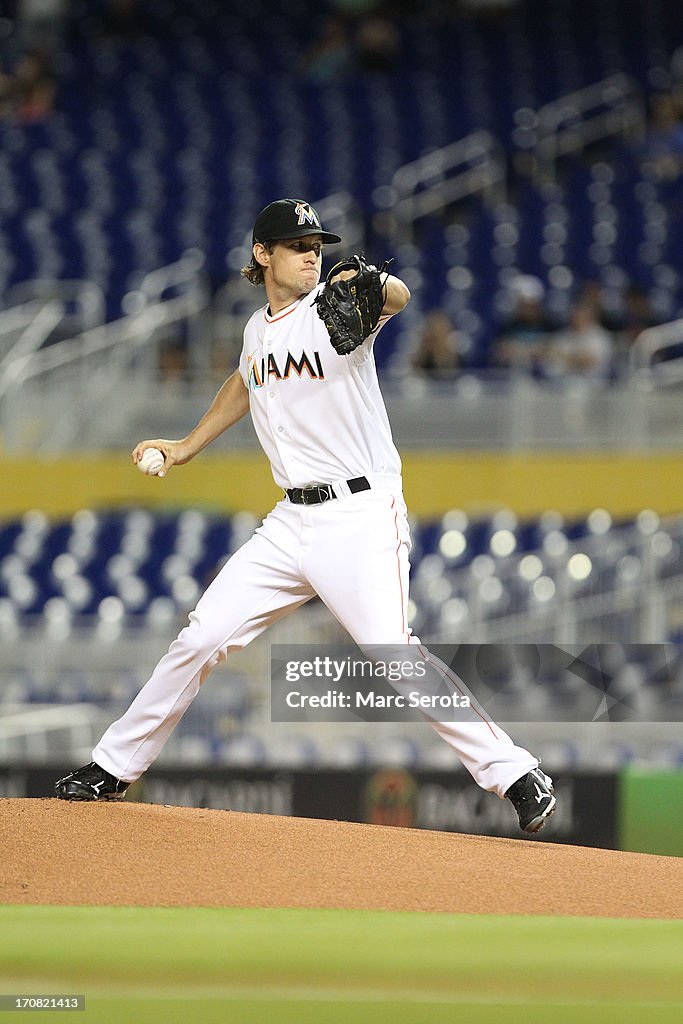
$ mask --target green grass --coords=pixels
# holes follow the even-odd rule
[[[667,1024],[683,1020],[683,922],[666,921],[301,910],[26,907],[0,907],[0,994],[86,994],[86,1012],[76,1014],[75,1020],[111,1024],[153,1024],[179,1021],[293,1024],[442,1024],[527,1024],[531,1017],[540,1024],[594,1024]],[[58,1014],[32,1010],[31,1019]]]

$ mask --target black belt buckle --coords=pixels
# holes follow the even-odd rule
[[[320,504],[337,497],[334,493],[331,485],[317,485],[302,489],[302,497],[304,505]]]
[[[304,488],[293,488],[287,491],[288,497],[293,503],[307,506],[321,504],[336,497],[331,485],[311,485]]]

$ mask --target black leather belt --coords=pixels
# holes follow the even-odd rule
[[[286,489],[286,495],[292,503],[303,505],[316,505],[337,498],[332,484],[320,484],[308,486],[304,488],[296,488]],[[370,489],[371,485],[365,476],[347,480],[346,482],[352,494]]]

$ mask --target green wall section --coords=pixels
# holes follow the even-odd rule
[[[471,513],[508,506],[521,517],[532,517],[550,508],[569,516],[580,516],[599,506],[608,509],[614,517],[629,517],[648,507],[662,515],[683,512],[683,456],[664,452],[635,455],[617,455],[597,452],[541,453],[442,452],[410,450],[403,457],[405,495],[410,511],[418,517],[437,517],[452,508],[462,508]],[[195,507],[228,512],[247,510],[264,516],[283,494],[274,484],[266,458],[260,452],[238,453],[208,451],[162,479],[145,477],[132,466],[129,451],[103,454],[81,453],[64,459],[3,457],[0,493],[0,518],[16,517],[29,508],[40,508],[53,517],[66,516],[83,507],[104,508],[137,504],[152,507]]]
[[[630,768],[621,773],[619,787],[619,807],[620,849],[628,851],[677,856],[683,856],[683,771],[673,772],[662,772]]]

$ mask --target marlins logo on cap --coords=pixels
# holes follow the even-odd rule
[[[287,198],[278,200],[270,204],[259,213],[254,224],[253,243],[273,241],[301,237],[310,234],[321,234],[323,242],[333,244],[341,242],[341,237],[322,228],[320,217],[315,209],[304,200]]]
[[[295,207],[295,212],[298,217],[298,224],[303,225],[307,223],[319,228],[321,225],[316,211],[307,203],[303,201],[299,201]]]

